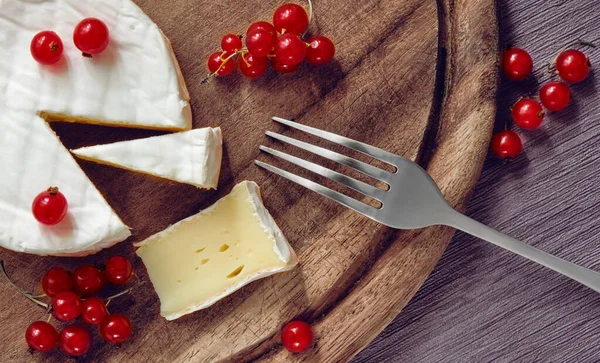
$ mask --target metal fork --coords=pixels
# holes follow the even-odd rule
[[[398,229],[414,229],[437,225],[445,225],[458,229],[510,251],[553,270],[583,284],[600,293],[600,273],[577,265],[540,250],[499,232],[460,213],[450,206],[433,180],[419,165],[405,158],[370,145],[328,132],[273,116],[274,121],[357,151],[396,167],[396,172],[390,172],[330,150],[273,132],[267,131],[267,136],[347,166],[387,184],[389,189],[383,190],[319,165],[262,145],[261,150],[344,185],[382,203],[380,209],[369,205],[304,178],[255,159],[257,165],[303,186],[335,201],[387,226]]]

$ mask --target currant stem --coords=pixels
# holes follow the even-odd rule
[[[252,66],[248,63],[248,62],[245,57],[245,54],[248,52],[246,51],[247,52],[242,52],[241,55],[242,59],[247,66],[250,67]]]
[[[134,289],[144,284],[144,281],[140,282],[139,278],[136,274],[132,275],[136,278],[136,280],[135,284],[131,287],[116,294],[108,297],[105,305],[108,306],[112,299],[119,297],[123,295],[131,293]]]
[[[308,27],[310,27],[310,25],[312,21],[313,11],[313,7],[312,2],[311,0],[307,0],[309,10],[308,13],[308,25],[307,30],[301,34],[301,37],[305,37],[304,36],[308,31]],[[282,29],[282,36],[285,32],[285,29]]]
[[[590,41],[579,39],[577,39],[577,40],[569,44],[562,49],[565,50],[570,47],[577,45],[579,45],[588,46],[594,48],[596,47],[595,43],[594,43]]]
[[[108,297],[107,300],[107,305],[113,299],[129,293],[136,287],[140,285],[136,285],[123,291],[116,294]]]
[[[222,53],[220,59],[221,57],[222,62],[218,69],[211,75],[214,76],[218,76],[218,72],[223,68],[226,63],[240,52],[243,50],[239,50],[239,51],[232,53],[231,55],[224,59],[222,58],[227,52],[225,51]],[[243,49],[246,51],[247,51],[245,48]]]
[[[206,83],[212,78],[216,76],[214,73],[212,73],[210,74],[201,81],[201,84],[205,84]]]
[[[48,310],[50,308],[48,304],[43,302],[36,299],[29,293],[25,291],[16,285],[9,277],[6,270],[3,260],[0,260],[0,266],[4,275],[10,284],[15,288],[24,296],[33,302],[42,307],[43,307]]]
[[[201,84],[205,84],[206,83],[212,78],[216,76],[214,73],[212,73],[210,74],[201,81]]]

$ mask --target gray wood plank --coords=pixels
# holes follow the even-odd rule
[[[600,362],[600,295],[552,272],[459,232],[424,286],[407,307],[377,339],[355,358],[353,362]],[[596,193],[600,192],[600,105],[598,101],[599,75],[592,74],[585,82],[571,87],[575,101],[564,112],[548,115],[542,129],[531,132],[520,131],[525,145],[525,154],[511,165],[505,165],[489,156],[479,183],[467,213],[480,221],[547,251],[582,265],[600,270],[600,198]],[[599,41],[600,0],[499,0],[501,37],[503,42],[525,48],[533,55],[536,70],[535,78],[522,83],[502,82],[497,123],[500,128],[509,118],[509,107],[519,96],[535,94],[539,85],[552,77],[544,72],[546,64],[562,46],[578,38]],[[600,64],[600,48],[586,50],[593,63]]]

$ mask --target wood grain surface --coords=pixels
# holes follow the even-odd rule
[[[599,337],[600,295],[560,275],[464,234],[457,234],[432,274],[412,301],[376,340],[356,357],[353,362],[589,362],[600,362]],[[588,80],[572,88],[574,101],[565,112],[549,115],[540,131],[520,132],[526,152],[512,164],[504,165],[491,156],[486,162],[482,176],[469,205],[468,214],[487,224],[546,251],[596,270],[600,270],[600,259],[598,197],[600,190],[598,167],[600,160],[600,131],[599,76],[596,68]],[[523,83],[503,81],[499,94],[497,128],[509,119],[508,108],[522,94],[535,94],[540,84],[551,78],[543,72],[544,65],[565,45],[578,38],[596,41],[600,40],[600,0],[584,1],[499,0],[501,38],[504,44],[520,46],[531,52],[536,67],[535,77]],[[589,55],[594,66],[600,63],[600,49],[582,49]]]
[[[105,257],[117,253],[133,256],[131,242],[138,241],[207,206],[230,191],[234,183],[250,178],[262,186],[265,203],[301,258],[300,268],[251,284],[211,308],[168,323],[158,316],[158,300],[150,284],[141,285],[133,294],[111,303],[111,310],[130,316],[135,328],[131,341],[118,347],[106,345],[94,333],[94,346],[84,361],[195,362],[224,360],[237,361],[261,357],[265,361],[347,361],[374,338],[409,301],[437,262],[454,231],[446,227],[406,232],[396,232],[253,166],[256,157],[278,164],[276,160],[258,154],[259,143],[287,149],[263,137],[268,128],[339,150],[340,149],[272,124],[270,117],[276,114],[364,141],[420,162],[431,174],[451,203],[462,209],[479,176],[493,124],[497,81],[497,34],[495,9],[493,0],[315,1],[315,19],[310,32],[328,35],[335,40],[338,52],[334,63],[322,68],[303,67],[290,77],[271,73],[256,81],[247,80],[238,75],[201,84],[206,74],[205,57],[217,48],[221,36],[228,32],[242,33],[252,21],[268,18],[279,2],[275,0],[263,1],[241,8],[239,1],[139,1],[140,6],[156,21],[172,42],[191,93],[195,127],[221,125],[226,143],[219,190],[209,192],[123,170],[79,160],[81,166],[134,233],[131,239],[99,254],[83,260],[26,256],[0,250],[15,283],[32,290],[48,267],[61,265],[71,269],[85,262],[101,265]],[[61,362],[66,358],[57,352],[30,356],[21,337],[28,323],[45,316],[2,280],[0,290],[4,301],[0,306],[0,319],[6,328],[0,330],[0,351],[6,360]],[[68,148],[153,135],[157,132],[58,123],[52,126]],[[317,336],[317,346],[304,355],[290,355],[277,345],[277,334],[283,323],[298,317],[313,323]],[[364,176],[292,149],[293,153],[367,181]],[[314,179],[330,187],[360,198],[332,183],[285,164],[285,168]],[[148,279],[140,259],[133,266],[143,279]],[[349,154],[367,161],[363,156]]]

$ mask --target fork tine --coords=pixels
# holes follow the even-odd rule
[[[255,159],[255,164],[265,169],[303,186],[306,188],[318,193],[356,211],[370,218],[374,219],[376,208],[370,206],[347,196],[304,178],[271,165]]]
[[[360,152],[385,162],[394,166],[397,166],[398,159],[402,157],[370,145],[348,138],[332,133],[311,127],[278,117],[272,117],[273,122],[274,121],[305,132],[322,138]]]
[[[368,184],[342,174],[314,163],[302,159],[274,149],[261,145],[258,149],[285,160],[296,165],[342,184],[361,193],[377,200],[382,201],[383,196],[386,192]]]
[[[280,141],[287,143],[325,158],[350,167],[362,173],[384,182],[389,182],[392,173],[363,162],[324,148],[307,143],[293,138],[269,131],[267,131],[266,135]]]

